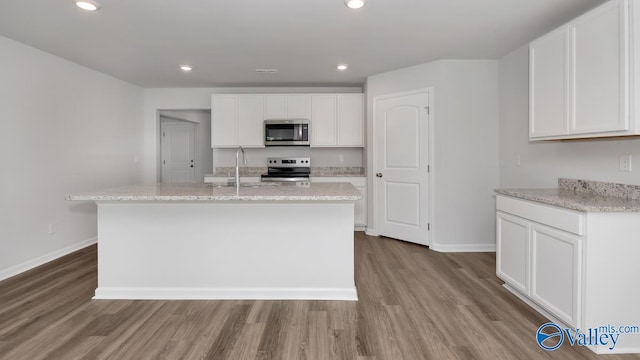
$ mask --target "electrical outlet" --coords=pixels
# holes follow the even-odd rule
[[[632,170],[632,156],[630,155],[621,155],[619,161],[619,170],[625,172],[631,172]]]
[[[53,235],[57,233],[57,223],[49,223],[48,227],[48,231],[49,235]]]
[[[342,154],[341,153],[338,157],[339,162],[344,162],[344,155]]]

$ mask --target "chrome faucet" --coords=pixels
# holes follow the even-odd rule
[[[243,155],[243,164],[246,165],[247,163],[247,157],[245,151],[242,146],[239,146],[236,152],[236,156],[235,177],[235,182],[236,192],[239,192],[240,184],[239,163],[239,155],[241,151]]]

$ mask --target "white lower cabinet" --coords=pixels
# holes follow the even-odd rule
[[[598,354],[622,353],[640,353],[640,331],[614,333],[617,329],[640,324],[640,311],[638,307],[640,288],[637,284],[637,278],[640,274],[640,236],[640,212],[582,212],[499,194],[496,198],[496,275],[505,282],[505,287],[535,309],[563,328],[578,329],[587,336],[597,331],[599,336],[605,333],[619,335],[616,345],[593,342],[587,347]]]
[[[532,299],[568,325],[574,327],[578,325],[580,298],[582,239],[571,235],[565,232],[555,230],[532,222],[530,231],[531,247],[531,282],[530,295]]]
[[[529,223],[524,220],[501,212],[497,212],[497,255],[496,259],[497,275],[504,280],[523,293],[528,293],[529,285]]]
[[[496,273],[507,285],[520,293],[569,326],[576,327],[580,324],[581,275],[582,271],[582,237],[576,234],[583,233],[584,215],[571,211],[506,197],[498,196],[496,221],[496,230],[497,238]],[[547,226],[540,222],[547,222]]]
[[[360,191],[362,198],[355,203],[354,223],[355,229],[362,230],[367,226],[367,220],[366,177],[312,177],[310,182],[348,182],[352,184]]]

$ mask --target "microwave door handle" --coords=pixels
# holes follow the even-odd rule
[[[298,140],[302,140],[303,138],[303,134],[302,125],[299,125],[298,128],[299,129],[298,132]]]

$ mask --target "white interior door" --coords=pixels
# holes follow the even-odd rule
[[[161,125],[162,137],[161,135],[162,142],[161,146],[162,152],[162,183],[191,183],[195,182],[195,128],[194,124],[188,123],[162,123]]]
[[[376,231],[380,235],[425,245],[429,245],[429,175],[428,170],[429,160],[429,120],[428,116],[429,93],[425,91],[408,94],[402,94],[387,96],[375,99],[374,104],[374,158],[376,178],[374,179]]]

